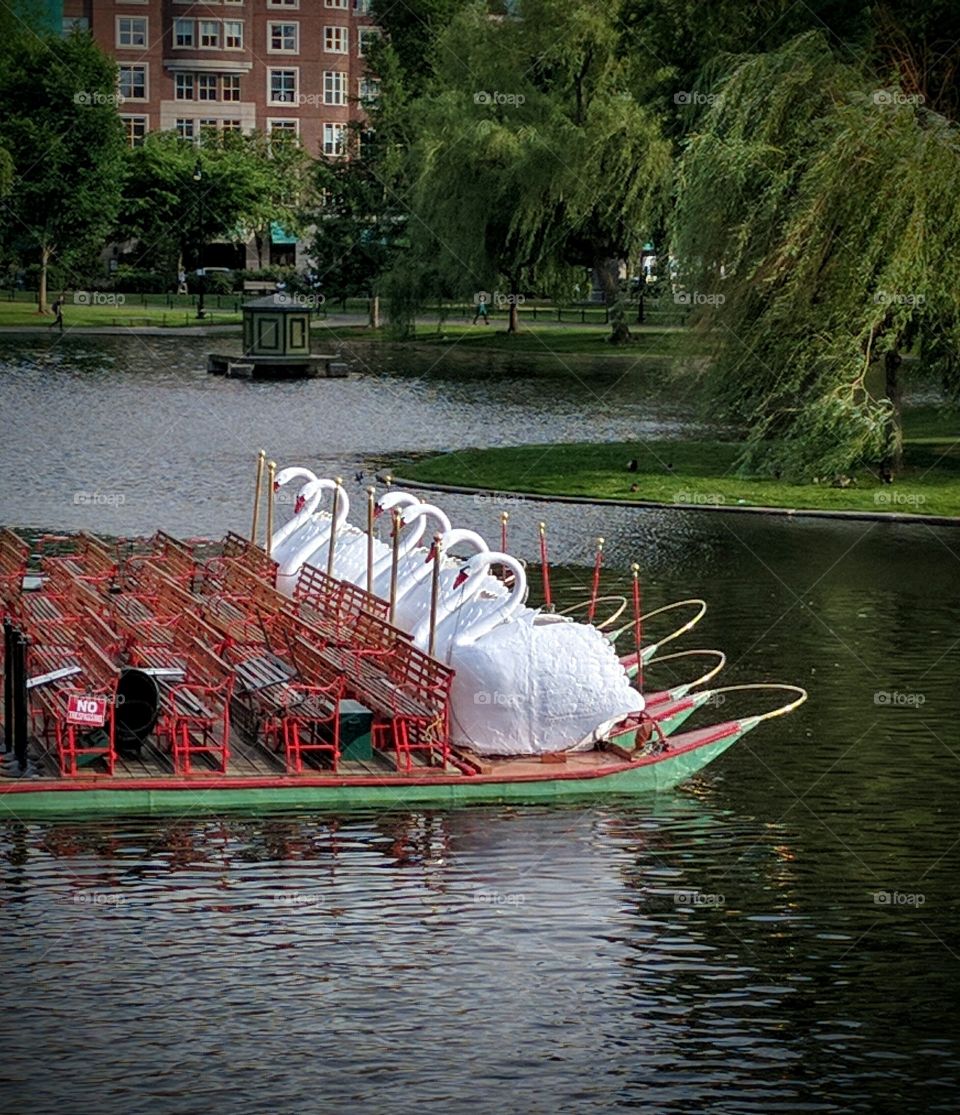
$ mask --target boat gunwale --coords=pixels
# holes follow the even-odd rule
[[[705,736],[678,747],[669,747],[662,751],[590,768],[559,770],[560,764],[545,764],[544,773],[509,774],[505,771],[473,774],[439,774],[428,777],[387,774],[380,776],[287,775],[259,776],[208,774],[189,777],[154,776],[135,778],[97,775],[74,778],[34,778],[23,780],[13,778],[0,781],[0,794],[61,793],[96,791],[146,791],[179,792],[184,791],[311,788],[340,789],[379,787],[392,788],[435,786],[512,785],[536,783],[597,780],[661,763],[747,731],[748,724],[738,720],[698,729],[686,734]],[[682,734],[671,739],[682,739]]]

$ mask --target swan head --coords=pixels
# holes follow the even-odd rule
[[[442,533],[451,530],[451,524],[449,519],[443,511],[435,505],[418,501],[414,504],[407,506],[402,511],[399,526],[404,527],[421,518],[432,518],[439,526]]]
[[[397,491],[387,492],[374,506],[374,518],[378,518],[385,512],[394,508],[411,506],[420,503],[419,498],[407,492]]]
[[[279,471],[276,475],[274,481],[273,489],[276,494],[284,485],[297,478],[302,478],[309,482],[316,481],[317,478],[315,473],[301,466],[289,466]]]

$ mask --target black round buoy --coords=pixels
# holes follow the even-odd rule
[[[152,676],[136,668],[127,668],[122,671],[118,682],[115,721],[116,729],[116,745],[118,750],[137,751],[155,726],[159,713],[160,694],[156,681]]]

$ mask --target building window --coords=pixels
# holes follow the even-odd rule
[[[139,117],[129,116],[122,117],[125,130],[127,142],[130,147],[137,147],[142,145],[147,131],[147,118],[142,116]]]
[[[240,79],[239,75],[224,75],[222,79],[222,101],[241,101],[241,96]]]
[[[238,119],[224,119],[222,122],[222,128],[224,132],[236,132],[238,133],[242,131],[241,121]]]
[[[368,77],[363,77],[359,79],[359,98],[361,102],[368,104],[376,102],[380,96],[381,84],[379,79]]]
[[[147,47],[147,17],[117,17],[117,47]]]
[[[348,28],[341,26],[326,26],[324,29],[324,49],[327,52],[338,53],[348,53]]]
[[[359,56],[363,57],[367,55],[371,47],[380,37],[380,33],[378,29],[370,28],[362,28],[358,30],[358,52]]]
[[[297,71],[292,69],[269,69],[269,103],[297,103]]]
[[[325,6],[328,8],[344,9],[345,11],[349,6],[349,0],[325,0]]]
[[[185,73],[177,73],[175,76],[175,99],[182,100],[193,100],[195,97],[195,82],[193,74]]]
[[[217,75],[211,74],[199,74],[197,77],[197,96],[200,101],[217,101]]]
[[[278,134],[285,138],[296,138],[299,134],[299,121],[292,119],[272,119],[268,121],[268,133],[271,135]]]
[[[366,15],[371,13],[372,5],[372,0],[353,0],[353,9],[355,14],[360,15]]]
[[[323,124],[323,154],[329,156],[341,156],[345,154],[346,124],[331,124]]]
[[[146,17],[118,17],[116,39],[118,47],[147,47],[147,25],[148,21]]]
[[[193,140],[195,132],[193,118],[178,118],[176,121],[176,132],[179,138],[183,140]]]
[[[267,5],[268,8],[280,8],[295,9],[299,8],[299,0],[268,0]]]
[[[196,45],[195,30],[195,21],[190,19],[176,19],[174,22],[174,38],[175,46],[179,48],[192,48]]]
[[[346,86],[347,74],[339,71],[324,71],[323,76],[323,103],[327,105],[346,105]]]
[[[147,64],[120,64],[119,71],[118,91],[124,100],[147,100]]]
[[[220,45],[220,24],[216,21],[201,20],[199,23],[199,34],[201,47],[212,48],[218,49]]]
[[[295,23],[287,23],[271,22],[268,26],[268,32],[269,48],[271,52],[297,53],[298,49],[298,35],[299,25]]]
[[[243,45],[243,22],[239,20],[225,20],[223,25],[224,33],[224,44],[226,49],[242,49]]]

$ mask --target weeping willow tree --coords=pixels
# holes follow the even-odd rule
[[[435,82],[411,109],[417,122],[410,154],[410,250],[392,279],[392,310],[412,313],[426,290],[464,294],[499,289],[510,309],[509,332],[518,330],[517,307],[525,292],[553,293],[569,284],[574,269],[594,268],[608,296],[614,341],[630,337],[622,307],[619,271],[661,218],[670,173],[670,148],[660,133],[659,121],[631,97],[631,63],[619,55],[620,29],[615,13],[601,0],[587,0],[572,6],[557,0],[526,0],[518,5],[519,19],[490,19],[483,4],[468,5],[452,22],[438,45]]]
[[[909,353],[955,388],[960,334],[960,205],[960,133],[953,122],[925,107],[922,96],[879,85],[835,57],[824,39],[817,33],[799,37],[773,53],[734,60],[713,89],[702,117],[693,126],[679,166],[673,243],[682,281],[700,326],[710,329],[717,346],[713,376],[719,399],[728,413],[753,422],[743,461],[745,469],[802,478],[842,474],[861,466],[885,465],[894,472],[901,462],[900,402],[902,359]]]

